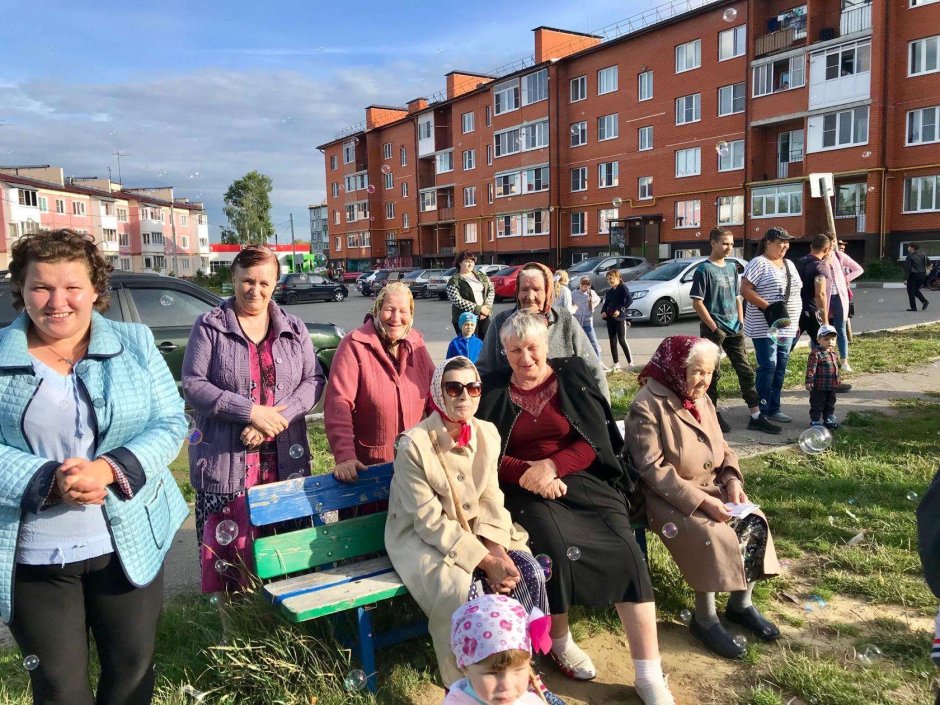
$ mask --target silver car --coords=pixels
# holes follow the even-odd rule
[[[606,279],[607,272],[618,268],[623,281],[632,281],[644,273],[654,268],[645,258],[633,256],[599,256],[585,259],[566,269],[570,277],[569,288],[574,292],[580,285],[580,279],[585,276],[590,277],[592,288],[597,292],[602,295],[610,288]]]
[[[648,321],[655,326],[669,326],[681,316],[695,315],[691,299],[689,295],[695,270],[707,257],[697,257],[672,260],[664,262],[627,285],[634,299],[627,311],[627,316],[630,321]],[[728,257],[725,259],[734,262],[740,275],[747,261],[737,257]]]

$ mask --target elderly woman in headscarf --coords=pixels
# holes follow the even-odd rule
[[[777,639],[781,632],[752,605],[751,596],[755,581],[779,574],[779,566],[766,518],[755,506],[743,517],[731,512],[749,503],[737,456],[724,440],[713,404],[706,394],[721,352],[713,342],[692,336],[675,336],[664,339],[638,378],[642,386],[632,404],[626,423],[626,438],[634,464],[641,477],[650,529],[660,534],[684,577],[696,593],[696,606],[689,630],[712,651],[727,658],[741,658],[746,648],[736,643],[718,620],[715,604],[715,592],[731,592],[725,615],[728,621],[744,626],[766,642]]]
[[[551,270],[543,264],[532,262],[523,265],[519,272],[516,283],[516,307],[496,314],[487,333],[477,365],[482,375],[497,371],[508,371],[509,365],[499,331],[507,319],[517,311],[524,310],[542,315],[548,323],[548,358],[580,357],[585,361],[599,389],[605,398],[610,398],[607,380],[602,364],[582,326],[567,308],[553,307],[555,289]]]
[[[467,357],[453,357],[435,368],[430,390],[432,409],[426,418],[399,436],[384,541],[392,562],[401,579],[429,619],[429,628],[444,685],[449,687],[462,677],[449,644],[451,615],[461,605],[481,590],[510,594],[530,612],[537,607],[543,614],[548,612],[544,572],[526,548],[527,534],[513,524],[504,505],[496,471],[501,438],[493,424],[474,418],[482,390],[478,372]],[[548,623],[542,626],[547,638]]]
[[[434,367],[421,333],[412,328],[414,303],[410,288],[395,281],[383,288],[376,298],[371,315],[367,315],[364,324],[344,337],[334,356],[325,397],[324,416],[326,434],[335,461],[334,476],[341,481],[354,482],[359,471],[368,465],[393,461],[395,437],[402,431],[413,426],[423,417]]]

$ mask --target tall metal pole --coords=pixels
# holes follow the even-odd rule
[[[112,153],[117,157],[118,170],[119,174],[119,182],[123,185],[123,181],[121,173],[121,160],[120,162],[122,156],[127,156],[130,154],[120,150],[116,150]]]
[[[293,220],[292,211],[290,214],[291,246],[291,272],[296,271],[296,253],[295,238]]]

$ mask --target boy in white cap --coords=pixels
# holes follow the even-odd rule
[[[836,429],[841,426],[834,414],[836,399],[836,391],[840,385],[838,356],[834,349],[838,334],[836,328],[830,325],[822,325],[817,334],[818,347],[811,351],[807,363],[805,383],[810,395],[810,419],[813,426],[824,426],[831,429]]]

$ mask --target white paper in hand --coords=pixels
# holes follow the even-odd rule
[[[742,519],[754,512],[760,506],[749,502],[737,504],[729,502],[725,504],[726,509],[730,512],[733,518]]]

